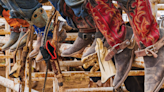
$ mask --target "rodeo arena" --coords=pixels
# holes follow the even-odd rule
[[[164,0],[0,0],[0,92],[164,92]]]

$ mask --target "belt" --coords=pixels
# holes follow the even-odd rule
[[[136,51],[135,52],[135,53],[137,57],[148,56],[154,56],[154,58],[157,58],[159,56],[157,54],[159,49],[164,46],[164,37],[161,38],[163,39],[161,39],[155,43],[155,44],[145,48],[145,49],[140,50]]]
[[[28,31],[28,28],[24,27],[20,27],[22,28],[19,28],[20,33],[21,31],[26,32]]]
[[[111,58],[112,60],[112,58],[116,53],[120,53],[121,52],[127,47],[130,45],[130,41],[128,39],[126,40],[121,43],[119,43],[113,46],[110,50],[105,58],[105,61],[109,61]]]
[[[20,32],[19,29],[21,27],[14,27],[16,28],[12,27],[11,26],[10,31],[16,32]]]
[[[79,29],[79,32],[84,33],[89,33],[96,32],[96,28],[91,28],[89,29]]]

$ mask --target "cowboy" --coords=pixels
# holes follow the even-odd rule
[[[158,92],[160,89],[163,83],[164,74],[164,70],[163,66],[164,64],[163,58],[163,54],[162,52],[164,48],[163,45],[158,46],[160,45],[158,44],[162,44],[160,39],[162,39],[163,35],[163,29],[158,29],[157,27],[157,23],[152,13],[149,0],[118,0],[119,4],[124,11],[128,14],[130,24],[131,24],[135,38],[136,41],[140,49],[144,49],[136,52],[136,56],[144,56],[145,66],[145,92]],[[107,56],[106,55],[106,60],[110,60],[114,55],[115,60],[116,70],[116,75],[113,82],[114,89],[115,89],[119,88],[124,81],[126,79],[131,68],[132,63],[134,55],[133,56],[134,50],[127,47],[131,44],[130,43],[125,35],[129,34],[124,26],[124,24],[119,17],[116,17],[120,15],[117,9],[113,6],[111,1],[109,0],[88,0],[88,4],[87,2],[89,12],[92,14],[94,21],[96,25],[104,36],[106,37],[108,44],[112,46],[112,47]]]
[[[16,48],[21,37],[27,32],[29,25],[29,24],[26,20],[17,18],[10,18],[10,16],[9,12],[10,12],[4,4],[0,1],[0,3],[3,7],[2,6],[2,11],[1,13],[3,14],[1,14],[5,19],[10,26],[10,30],[11,32],[9,41],[2,47],[2,51],[9,49],[11,50],[9,51],[14,51]],[[26,41],[27,36],[25,37],[24,37],[20,43],[19,47],[17,48],[20,48],[24,46]],[[6,8],[3,8],[4,7]]]
[[[162,29],[158,30],[157,28],[157,24],[151,12],[150,6],[150,2],[147,0],[143,1],[135,0],[125,1],[119,0],[120,4],[122,8],[126,11],[129,17],[130,22],[133,29],[136,40],[140,48],[144,49],[142,48],[149,47],[136,53],[139,57],[141,52],[144,57],[145,63],[145,92],[154,91],[158,91],[162,85],[163,81],[163,59],[162,55],[163,45],[158,46],[158,44],[162,42],[159,40],[163,37]],[[93,19],[97,27],[100,31],[106,38],[108,44],[112,46],[112,48],[108,55],[107,54],[106,60],[110,60],[113,56],[115,57],[115,61],[117,73],[115,77],[113,85],[116,90],[126,78],[128,73],[130,70],[133,59],[133,50],[128,48],[125,48],[130,45],[130,41],[126,40],[126,36],[124,36],[128,34],[125,27],[123,22],[122,24],[122,19],[119,18],[120,16],[119,12],[115,9],[111,3],[111,1],[105,0],[89,0],[87,4],[86,3],[89,14],[92,14]],[[29,0],[30,1],[26,2],[26,6],[28,2],[33,2],[35,5],[29,5],[32,9],[32,11],[36,11],[39,5],[36,1],[32,0],[33,1]],[[35,24],[36,22],[35,20],[34,22],[32,17],[31,19],[32,12],[28,12],[27,16],[23,16],[26,17],[24,18]],[[12,5],[15,6],[11,8],[17,7],[22,9],[21,10],[23,11],[28,8],[21,8],[24,7],[28,7],[22,5],[18,6],[20,7]],[[19,5],[20,2],[23,2],[23,0],[13,0],[12,4],[16,3],[15,2]],[[114,25],[115,28],[111,29],[111,25],[115,24],[114,20],[111,19],[117,19],[116,23],[118,23],[118,25]],[[152,49],[148,49],[153,46],[153,52]],[[21,11],[16,11],[19,12],[21,15]],[[56,0],[50,0],[52,2]],[[108,10],[104,12],[104,9]],[[158,48],[159,49],[155,49],[154,47]],[[121,49],[122,46],[126,46],[122,48]],[[159,43],[156,42],[160,41]],[[65,9],[68,7],[64,8]],[[107,17],[104,16],[109,16]],[[37,27],[38,25],[36,24]]]

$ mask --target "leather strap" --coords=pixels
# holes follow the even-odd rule
[[[96,29],[95,28],[92,28],[88,29],[79,29],[79,32],[84,33],[89,33],[96,32]]]
[[[19,28],[21,27],[14,27],[16,28],[12,27],[11,26],[10,31],[16,32],[20,32]]]
[[[148,56],[154,56],[152,57],[156,58],[159,56],[155,53],[158,53],[158,50],[162,47],[164,46],[164,37],[161,38],[163,39],[161,39],[153,45],[150,46],[145,48],[145,49],[135,51],[135,53],[137,57]]]
[[[78,32],[78,36],[83,39],[86,40],[90,39],[94,39],[95,37],[95,33],[84,33]]]
[[[22,28],[19,28],[20,33],[21,31],[26,32],[28,31],[28,28],[24,27],[20,27]]]
[[[121,43],[119,43],[113,46],[109,51],[106,57],[105,56],[105,61],[109,61],[116,53],[120,53],[120,52],[124,50],[122,49],[124,49],[130,45],[130,41],[128,39],[126,40]],[[118,49],[117,50],[117,48],[118,48]]]

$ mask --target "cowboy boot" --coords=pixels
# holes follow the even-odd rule
[[[73,46],[63,51],[61,54],[62,57],[74,57],[75,54],[79,54],[82,53],[85,48],[86,47],[91,43],[94,36],[95,29],[94,31],[94,28],[92,33],[84,33],[80,32],[78,33],[78,37],[77,38],[73,44]]]
[[[88,52],[85,52],[82,56],[82,58],[86,57],[91,54],[95,53],[96,40],[98,38],[103,39],[103,36],[100,31],[95,33],[95,38],[91,46],[87,51]]]
[[[33,51],[31,53],[30,51],[29,57],[33,57],[37,55],[39,52],[39,48],[41,45],[42,37],[44,37],[40,34],[38,34],[37,37],[37,42],[35,47]]]
[[[42,55],[40,51],[39,52],[35,59],[37,61],[35,62],[40,62],[44,60]]]
[[[20,28],[21,31],[18,39],[16,43],[10,47],[10,51],[12,52],[16,50],[15,49],[17,48],[17,45],[19,50],[20,49],[24,47],[26,43],[27,38],[27,34],[21,41],[20,40],[24,34],[27,32],[28,28]],[[18,47],[18,42],[19,44],[19,45]],[[20,44],[19,42],[20,41]]]
[[[59,30],[60,32],[60,28],[62,28],[66,30],[66,31],[70,31],[76,28],[73,28],[67,24],[68,20],[66,21],[62,16],[58,16],[58,21],[60,21],[59,28],[60,26]]]
[[[133,49],[125,48],[122,52],[118,53],[117,52],[114,56],[116,69],[116,74],[114,79],[113,84],[114,89],[118,89],[125,80],[127,78],[128,74],[131,69],[132,64],[134,56],[134,51]],[[130,40],[133,34],[132,28],[130,27],[126,27],[126,34],[125,39],[129,39]]]
[[[144,57],[145,71],[145,76],[144,89],[145,87],[144,92],[159,92],[164,81],[164,56],[163,58],[164,50],[164,46],[160,47],[162,48],[158,47],[159,46],[162,44],[163,46],[163,41],[164,39],[162,40],[163,35],[164,37],[164,29],[162,28],[160,28],[160,37],[158,42],[153,45],[150,46],[145,49],[144,52],[148,52],[145,55],[141,54],[143,53],[139,53],[137,54],[138,51],[135,51],[136,56],[138,56],[143,55]],[[157,48],[159,49],[155,51],[152,50],[155,53],[157,53],[157,55],[155,55],[152,53],[153,55],[154,56],[148,54],[150,53],[147,51],[151,51],[150,52],[152,51],[148,49],[151,47],[154,49],[158,49]],[[144,49],[145,47],[144,45],[140,43],[141,45],[141,49]],[[162,42],[160,42],[161,40]]]
[[[18,39],[20,32],[19,33],[19,28],[17,27],[15,28],[11,28],[11,32],[9,41],[2,47],[2,51],[8,50]]]

